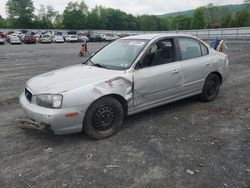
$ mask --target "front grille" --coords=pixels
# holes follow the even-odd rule
[[[28,101],[31,102],[32,98],[32,93],[31,92],[26,89],[28,88],[25,88],[25,95]]]

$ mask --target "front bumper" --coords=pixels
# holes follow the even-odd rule
[[[25,96],[24,91],[20,96],[19,100],[22,107],[25,113],[27,119],[29,119],[34,122],[40,125],[45,125],[51,129],[54,133],[58,135],[74,133],[83,131],[82,130],[82,126],[83,120],[86,110],[83,105],[81,106],[70,108],[53,109],[41,107],[29,102]],[[79,115],[77,116],[68,116],[66,115],[71,113],[76,113]]]
[[[51,43],[52,41],[51,40],[43,39],[42,38],[41,43]]]
[[[55,43],[64,43],[64,40],[54,40]]]
[[[69,38],[69,42],[73,42],[71,43],[75,42],[78,42],[78,40],[70,39]]]

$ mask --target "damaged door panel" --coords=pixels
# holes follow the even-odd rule
[[[151,67],[146,68],[135,71],[134,76],[134,101],[135,111],[139,110],[142,108],[146,108],[160,103],[163,101],[173,98],[179,94],[181,90],[183,80],[182,72],[182,68],[180,62],[176,62],[167,64]]]

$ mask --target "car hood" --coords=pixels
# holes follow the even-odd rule
[[[39,94],[48,93],[55,94],[64,92],[77,88],[105,81],[106,80],[110,79],[117,76],[121,76],[125,74],[125,71],[120,71],[101,68],[92,66],[83,65],[79,64],[81,65],[76,65],[60,69],[39,75],[32,78],[27,82],[27,87],[31,90],[33,94]]]

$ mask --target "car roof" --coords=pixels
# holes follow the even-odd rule
[[[157,34],[149,34],[135,35],[122,38],[125,39],[136,39],[147,40],[151,40],[156,38],[167,37],[173,37],[177,36],[182,37],[193,37],[192,35],[184,34],[168,33],[159,33]]]

